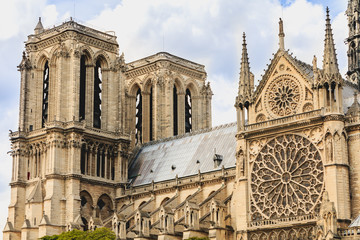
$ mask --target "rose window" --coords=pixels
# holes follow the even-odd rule
[[[296,113],[297,107],[299,106],[300,96],[300,88],[298,84],[295,80],[291,79],[284,79],[282,78],[270,84],[268,91],[267,92],[269,93],[267,97],[267,103],[269,108],[272,113],[278,116],[285,116]]]
[[[268,142],[261,150],[253,162],[251,177],[251,213],[253,221],[258,220],[282,218],[317,213],[319,210],[321,195],[324,187],[323,178],[323,166],[319,152],[315,146],[310,141],[303,137],[296,135],[288,135],[277,137]]]

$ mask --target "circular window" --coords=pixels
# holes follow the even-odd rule
[[[291,78],[287,77],[281,77],[270,84],[266,91],[267,92],[265,104],[267,105],[267,109],[269,110],[271,114],[276,116],[281,117],[293,114],[295,114],[299,105],[301,96],[300,91],[300,86],[297,81]]]
[[[251,176],[252,220],[269,219],[305,215],[318,212],[321,197],[324,185],[323,180],[323,166],[320,154],[316,147],[307,139],[297,135],[290,134],[277,137],[269,141],[261,150],[255,159],[252,168]]]

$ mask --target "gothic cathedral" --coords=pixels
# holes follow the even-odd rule
[[[285,35],[281,18],[279,24],[279,46],[268,68],[256,87],[250,69],[245,32],[243,38],[238,94],[235,100],[237,122],[212,128],[211,115],[212,91],[203,65],[163,52],[126,64],[124,54],[120,55],[116,36],[81,25],[71,20],[51,29],[44,29],[40,19],[32,35],[28,36],[19,69],[21,73],[19,121],[18,131],[10,133],[12,158],[11,201],[8,209],[8,218],[3,232],[4,240],[30,240],[75,229],[90,231],[104,226],[115,232],[117,239],[151,240],[179,240],[194,237],[207,237],[214,240],[356,239],[360,238],[360,163],[360,108],[357,95],[360,88],[360,0],[350,0],[347,11],[349,32],[346,42],[348,46],[348,72],[345,80],[339,71],[329,12],[327,8],[322,65],[315,55],[310,65],[295,58],[285,50]]]

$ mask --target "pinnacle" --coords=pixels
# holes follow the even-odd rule
[[[334,74],[339,73],[338,65],[337,61],[336,52],[332,31],[330,20],[329,8],[327,6],[326,13],[326,19],[325,40],[324,49],[323,64],[323,68],[325,73],[328,74]]]
[[[280,17],[279,22],[279,36],[278,34],[279,38],[279,49],[284,51],[285,49],[284,39],[285,35],[283,27],[283,21]]]
[[[251,77],[249,64],[248,57],[246,39],[246,35],[244,32],[243,35],[242,54],[240,71],[239,84],[239,88],[238,95],[240,96],[244,96],[250,93]]]
[[[248,55],[247,51],[246,36],[244,31],[243,36],[243,42],[242,47],[243,45],[242,52],[242,59],[241,63],[247,63],[248,65]]]
[[[39,20],[34,30],[35,31],[35,35],[36,34],[43,32],[44,29],[41,21],[41,17],[39,17]]]

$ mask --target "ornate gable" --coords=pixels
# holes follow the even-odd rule
[[[309,111],[313,110],[313,94],[312,89],[313,75],[311,66],[295,59],[286,52],[281,50],[279,50],[276,54],[255,92],[253,100],[254,104],[255,117],[254,122],[259,122]]]

